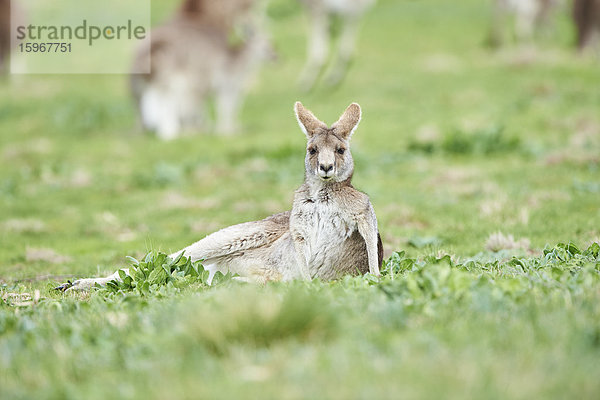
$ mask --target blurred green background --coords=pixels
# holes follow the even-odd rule
[[[294,84],[303,64],[307,22],[298,3],[274,0],[270,5],[271,31],[280,59],[264,67],[250,90],[241,116],[244,132],[233,139],[201,134],[167,143],[138,132],[134,107],[128,92],[127,76],[77,75],[14,75],[3,81],[0,125],[2,150],[0,183],[3,277],[12,279],[43,273],[86,273],[112,270],[125,254],[138,254],[150,248],[176,250],[222,226],[263,217],[271,213],[290,208],[293,190],[302,182],[305,139],[293,118],[292,103],[299,100],[330,124],[352,100],[360,103],[365,114],[352,145],[356,163],[355,186],[367,192],[373,200],[388,252],[405,248],[413,237],[438,237],[445,251],[468,257],[480,251],[490,233],[497,231],[531,239],[533,249],[568,239],[584,244],[598,237],[600,118],[599,67],[594,60],[576,57],[571,46],[575,36],[566,12],[559,16],[553,41],[547,40],[532,54],[513,45],[496,53],[483,46],[489,27],[491,9],[484,2],[382,1],[363,20],[355,60],[343,85],[335,90],[322,86],[307,95]],[[26,247],[49,247],[70,257],[72,263],[23,265]],[[153,1],[153,20],[165,20],[176,5]]]
[[[557,292],[537,278],[526,284],[519,300],[479,297],[467,306],[453,306],[454,297],[443,297],[443,311],[429,313],[426,300],[419,309],[407,309],[358,278],[332,284],[271,285],[266,288],[230,287],[148,301],[136,300],[129,304],[94,294],[83,299],[51,293],[50,287],[67,276],[86,277],[106,274],[125,264],[125,255],[140,257],[150,249],[175,251],[224,226],[260,218],[290,208],[294,189],[302,182],[305,140],[291,109],[297,99],[329,124],[354,100],[363,107],[363,120],[352,141],[356,187],[368,193],[375,207],[387,256],[402,249],[411,258],[448,254],[456,261],[539,256],[544,246],[571,241],[583,249],[600,238],[600,65],[597,59],[574,54],[574,30],[566,8],[559,9],[552,34],[533,47],[511,43],[496,52],[484,46],[492,15],[489,3],[478,0],[381,0],[362,19],[356,56],[344,83],[335,90],[322,85],[305,94],[295,83],[304,61],[307,18],[296,1],[274,0],[269,3],[270,29],[279,57],[262,68],[246,98],[241,117],[243,132],[232,138],[199,133],[167,143],[139,131],[125,75],[25,75],[4,77],[0,85],[0,286],[5,299],[0,308],[0,360],[5,398],[135,398],[142,393],[153,398],[244,397],[297,398],[395,398],[399,397],[464,398],[596,397],[598,393],[598,263],[587,281]],[[285,340],[272,347],[243,342],[226,354],[203,346],[216,337],[245,337],[246,330],[230,327],[249,319],[267,327],[276,310],[298,314],[300,328],[283,323]],[[494,232],[512,235],[519,245],[498,257],[485,243]],[[30,293],[41,290],[42,303],[17,309],[8,302],[8,293]],[[153,22],[164,21],[176,6],[169,1],[152,1]],[[488,283],[491,294],[505,272],[499,267]],[[201,321],[213,327],[208,334]],[[246,309],[238,300],[246,295]]]

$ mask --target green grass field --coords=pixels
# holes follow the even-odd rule
[[[273,0],[270,5],[271,29],[280,59],[263,67],[246,100],[242,116],[244,132],[233,138],[201,134],[166,143],[136,131],[135,114],[124,75],[15,76],[0,81],[0,399],[337,398],[579,398],[599,398],[600,386],[600,256],[600,182],[600,62],[596,59],[575,56],[571,48],[574,34],[564,11],[553,33],[532,52],[513,45],[494,53],[484,46],[489,22],[489,6],[479,0],[380,0],[363,21],[357,55],[344,84],[336,90],[321,86],[307,95],[294,84],[304,59],[306,19],[292,0]],[[67,279],[104,275],[129,264],[128,255],[141,260],[151,250],[168,252],[180,249],[219,228],[291,208],[293,191],[302,182],[305,139],[291,111],[297,99],[330,124],[352,100],[361,103],[364,117],[352,143],[355,165],[354,185],[369,194],[377,213],[387,257],[382,278],[350,277],[334,282],[268,283],[265,287],[243,284],[224,277],[212,288],[192,269],[176,268],[172,275],[82,294],[58,293],[51,288]],[[162,21],[174,6],[154,1],[153,20]],[[144,264],[148,269],[161,268],[163,261],[153,252]]]

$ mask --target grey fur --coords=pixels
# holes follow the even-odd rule
[[[185,0],[172,19],[153,29],[150,37],[140,45],[134,60],[134,71],[140,71],[144,65],[151,65],[151,74],[131,74],[131,89],[139,111],[141,125],[146,129],[156,132],[161,139],[167,140],[174,139],[187,130],[211,130],[207,101],[214,98],[215,112],[214,131],[220,134],[239,133],[238,116],[248,86],[260,64],[270,58],[274,57],[274,52],[264,27],[264,16],[258,0]]]

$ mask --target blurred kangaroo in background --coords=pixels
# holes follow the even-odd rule
[[[507,34],[513,34],[517,43],[527,43],[532,41],[535,35],[549,28],[551,16],[553,11],[557,6],[560,0],[493,0],[492,21],[489,42],[493,47],[501,46],[505,41]]]
[[[0,0],[0,73],[4,72],[8,59],[11,48],[11,42],[10,21],[11,17],[10,10],[10,0]]]
[[[600,0],[574,0],[573,17],[576,26],[577,34],[577,48],[581,51],[591,47],[597,47],[600,42]]]
[[[210,97],[214,97],[216,119],[214,130],[219,133],[232,134],[238,130],[237,119],[245,89],[259,64],[274,54],[267,36],[263,30],[259,0],[185,0],[172,19],[161,26],[152,30],[149,41],[143,43],[136,55],[134,68],[150,62],[151,68],[150,74],[131,74],[131,88],[138,107],[143,127],[156,132],[160,138],[167,140],[175,138],[185,129],[205,129],[208,118],[206,104]]]
[[[344,78],[355,48],[356,36],[361,18],[376,0],[299,0],[306,8],[310,24],[307,48],[307,59],[300,77],[299,83],[303,89],[308,90],[312,88],[323,71],[331,53],[334,53],[330,66],[324,73],[324,79],[326,83],[332,86],[339,84]],[[337,49],[331,49],[334,41],[331,34],[331,23],[336,16],[341,20],[341,32],[337,45]]]
[[[188,257],[193,261],[201,260],[205,269],[210,271],[209,282],[217,271],[237,273],[243,280],[257,282],[313,278],[334,279],[346,274],[370,273],[378,276],[383,257],[383,247],[378,231],[376,215],[368,196],[354,188],[351,183],[354,167],[349,141],[361,118],[361,110],[358,104],[352,103],[330,128],[297,102],[295,106],[296,118],[308,141],[305,158],[305,181],[295,193],[292,210],[270,216],[262,220],[231,226],[216,232],[169,256],[175,258],[181,255]],[[106,278],[84,279],[58,286],[58,290],[83,289],[120,279],[118,272]]]
[[[0,74],[5,73],[9,68],[8,63],[11,50],[11,43],[13,47],[18,43],[11,38],[11,0],[0,0]],[[16,25],[23,25],[24,17],[22,8],[18,7],[17,3],[13,2],[12,7],[13,7],[12,12],[14,20],[13,23]]]

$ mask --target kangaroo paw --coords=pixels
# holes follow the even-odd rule
[[[80,279],[73,282],[69,281],[66,283],[55,288],[55,290],[60,290],[64,292],[71,291],[87,291],[95,287],[96,284],[104,285],[112,278],[89,278],[87,279]]]
[[[69,280],[67,280],[67,282],[60,285],[54,288],[54,290],[62,291],[63,292],[67,290],[68,289],[73,286],[73,283]]]

